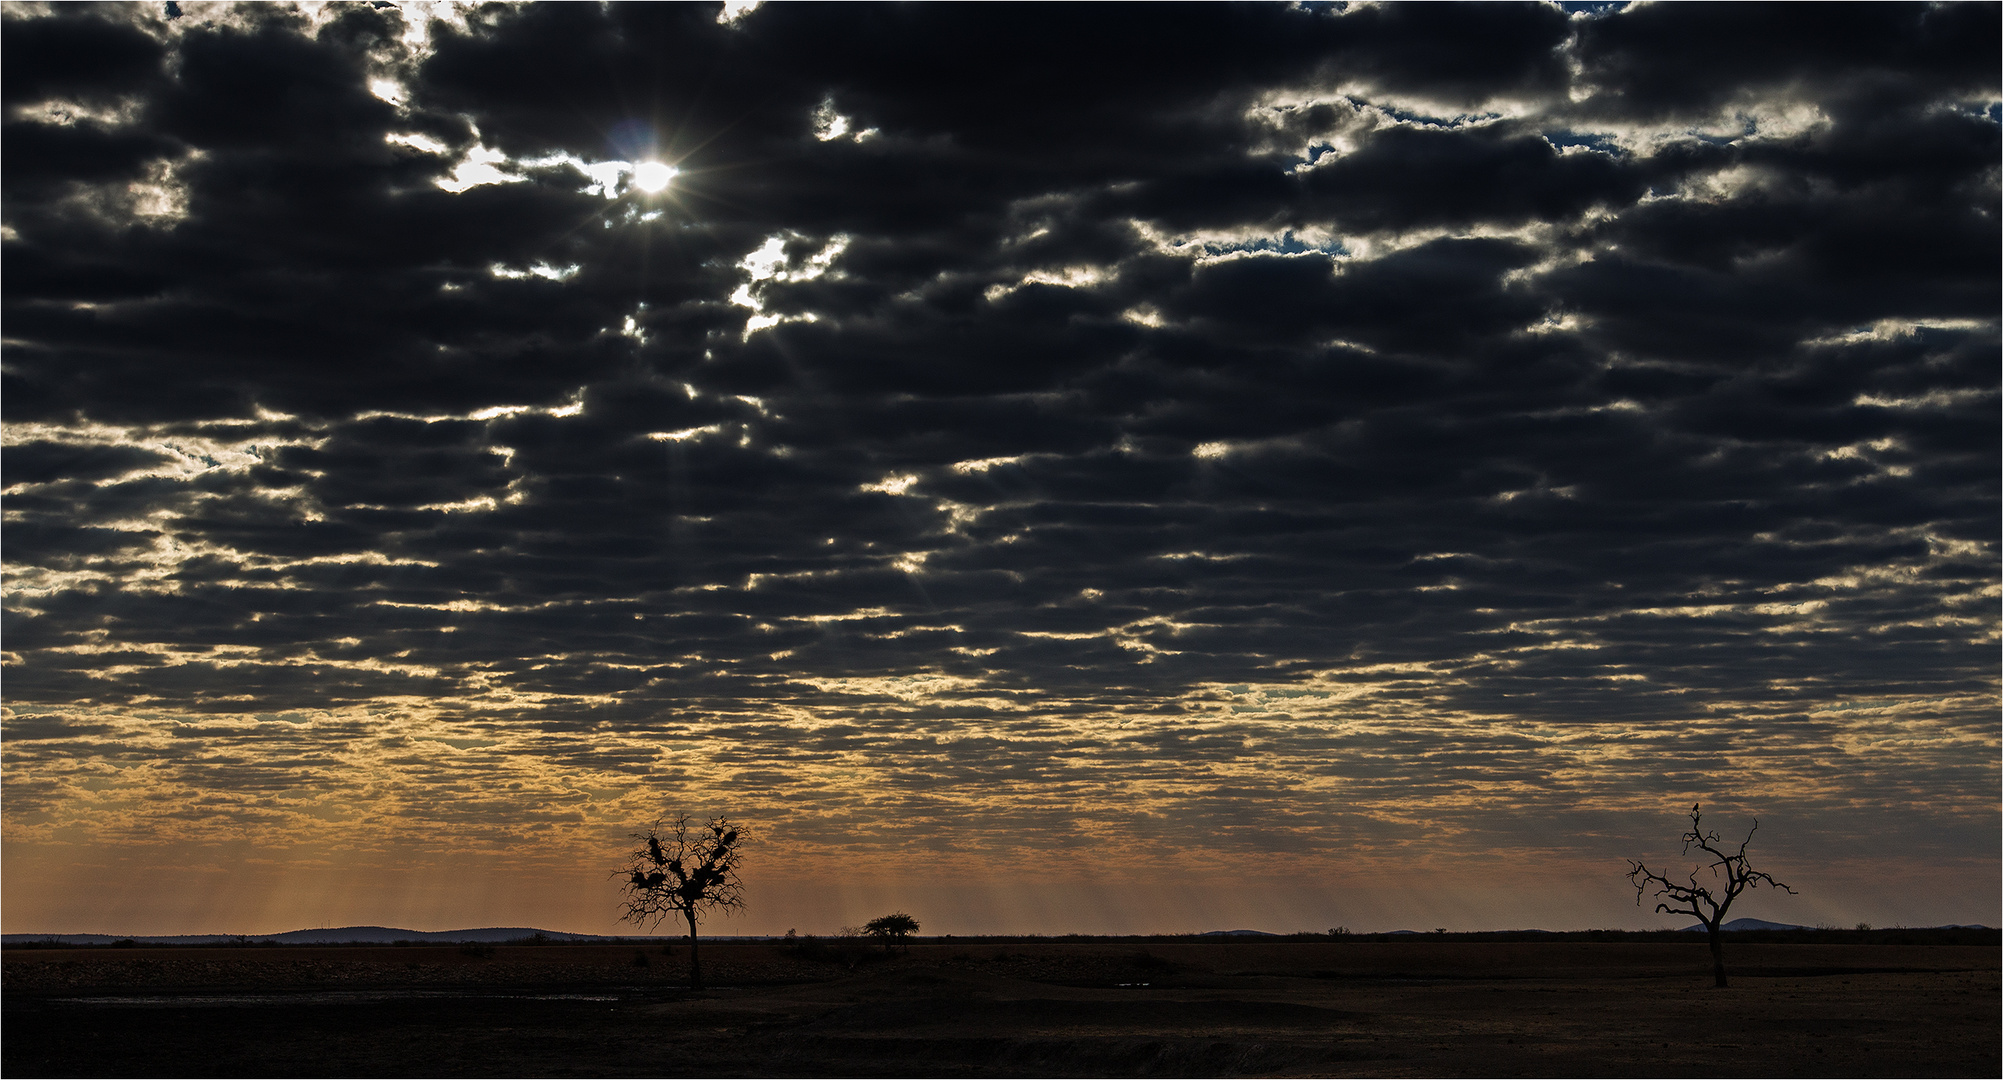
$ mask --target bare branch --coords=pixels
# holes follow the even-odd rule
[[[1694,847],[1709,856],[1711,861],[1701,869],[1707,870],[1723,884],[1722,897],[1698,882],[1698,869],[1691,872],[1687,884],[1679,884],[1647,868],[1643,863],[1630,860],[1629,880],[1637,889],[1637,906],[1644,902],[1651,888],[1658,901],[1654,910],[1659,913],[1692,915],[1698,919],[1709,933],[1717,986],[1727,985],[1718,933],[1732,904],[1742,892],[1763,885],[1793,894],[1795,890],[1774,878],[1771,874],[1752,868],[1747,851],[1758,826],[1757,819],[1734,854],[1720,847],[1721,837],[1714,831],[1706,831],[1701,824],[1701,804],[1690,808],[1690,828],[1682,837],[1685,855]]]

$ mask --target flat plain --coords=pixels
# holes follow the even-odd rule
[[[1994,945],[1732,944],[1733,986],[1714,989],[1703,942],[1472,942],[1424,937],[1402,941],[921,942],[894,956],[750,943],[706,943],[702,953],[709,990],[686,990],[686,947],[607,945],[369,947],[8,949],[4,956],[4,1072],[10,1076],[340,1075],[763,1076],[1425,1076],[1590,1075],[1825,1076],[1998,1076],[2003,995]]]

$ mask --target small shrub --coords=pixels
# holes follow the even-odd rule
[[[876,955],[865,938],[865,930],[855,927],[842,927],[832,947],[835,959],[849,969],[853,969],[860,963],[874,959]]]
[[[494,945],[478,942],[469,942],[461,945],[460,952],[464,955],[479,959],[487,959],[492,957],[495,952]]]
[[[833,939],[820,939],[813,935],[789,935],[780,947],[802,959],[818,962],[839,963],[851,969],[878,956],[871,948],[859,929],[845,926]]]
[[[636,949],[632,961],[632,966],[640,968],[647,968],[652,963],[644,951]]]

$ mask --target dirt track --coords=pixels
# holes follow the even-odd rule
[[[449,949],[180,949],[8,951],[4,969],[7,1075],[1290,1075],[1998,1075],[1999,951],[1984,947],[1741,945],[1731,951],[1736,985],[1712,990],[1702,944],[1479,943],[1331,943],[919,945],[900,958],[850,967],[759,945],[713,945],[703,951],[713,990],[698,996],[676,988],[684,958],[610,947],[503,948],[481,957]]]

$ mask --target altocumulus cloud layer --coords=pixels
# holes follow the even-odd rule
[[[1995,921],[1998,827],[1998,10],[1994,5],[1298,7],[182,5],[9,6],[5,12],[6,803],[10,930],[89,918],[198,930],[405,918],[464,924],[584,885],[571,926],[610,928],[604,871],[625,831],[662,808],[729,809],[758,824],[772,919],[786,887],[893,878],[964,890],[927,928],[988,928],[1094,882],[1100,908],[1049,915],[1043,929],[1166,928],[1279,916],[1246,897],[1214,908],[1150,900],[1232,876],[1302,891],[1301,925],[1342,922],[1347,893],[1425,878],[1430,907],[1468,920],[1650,922],[1621,890],[1619,855],[1672,852],[1679,809],[1701,798],[1732,829],[1759,814],[1763,849],[1806,892],[1795,917]],[[1517,877],[1528,859],[1586,891],[1558,908]],[[410,900],[428,882],[486,873],[479,895]]]

